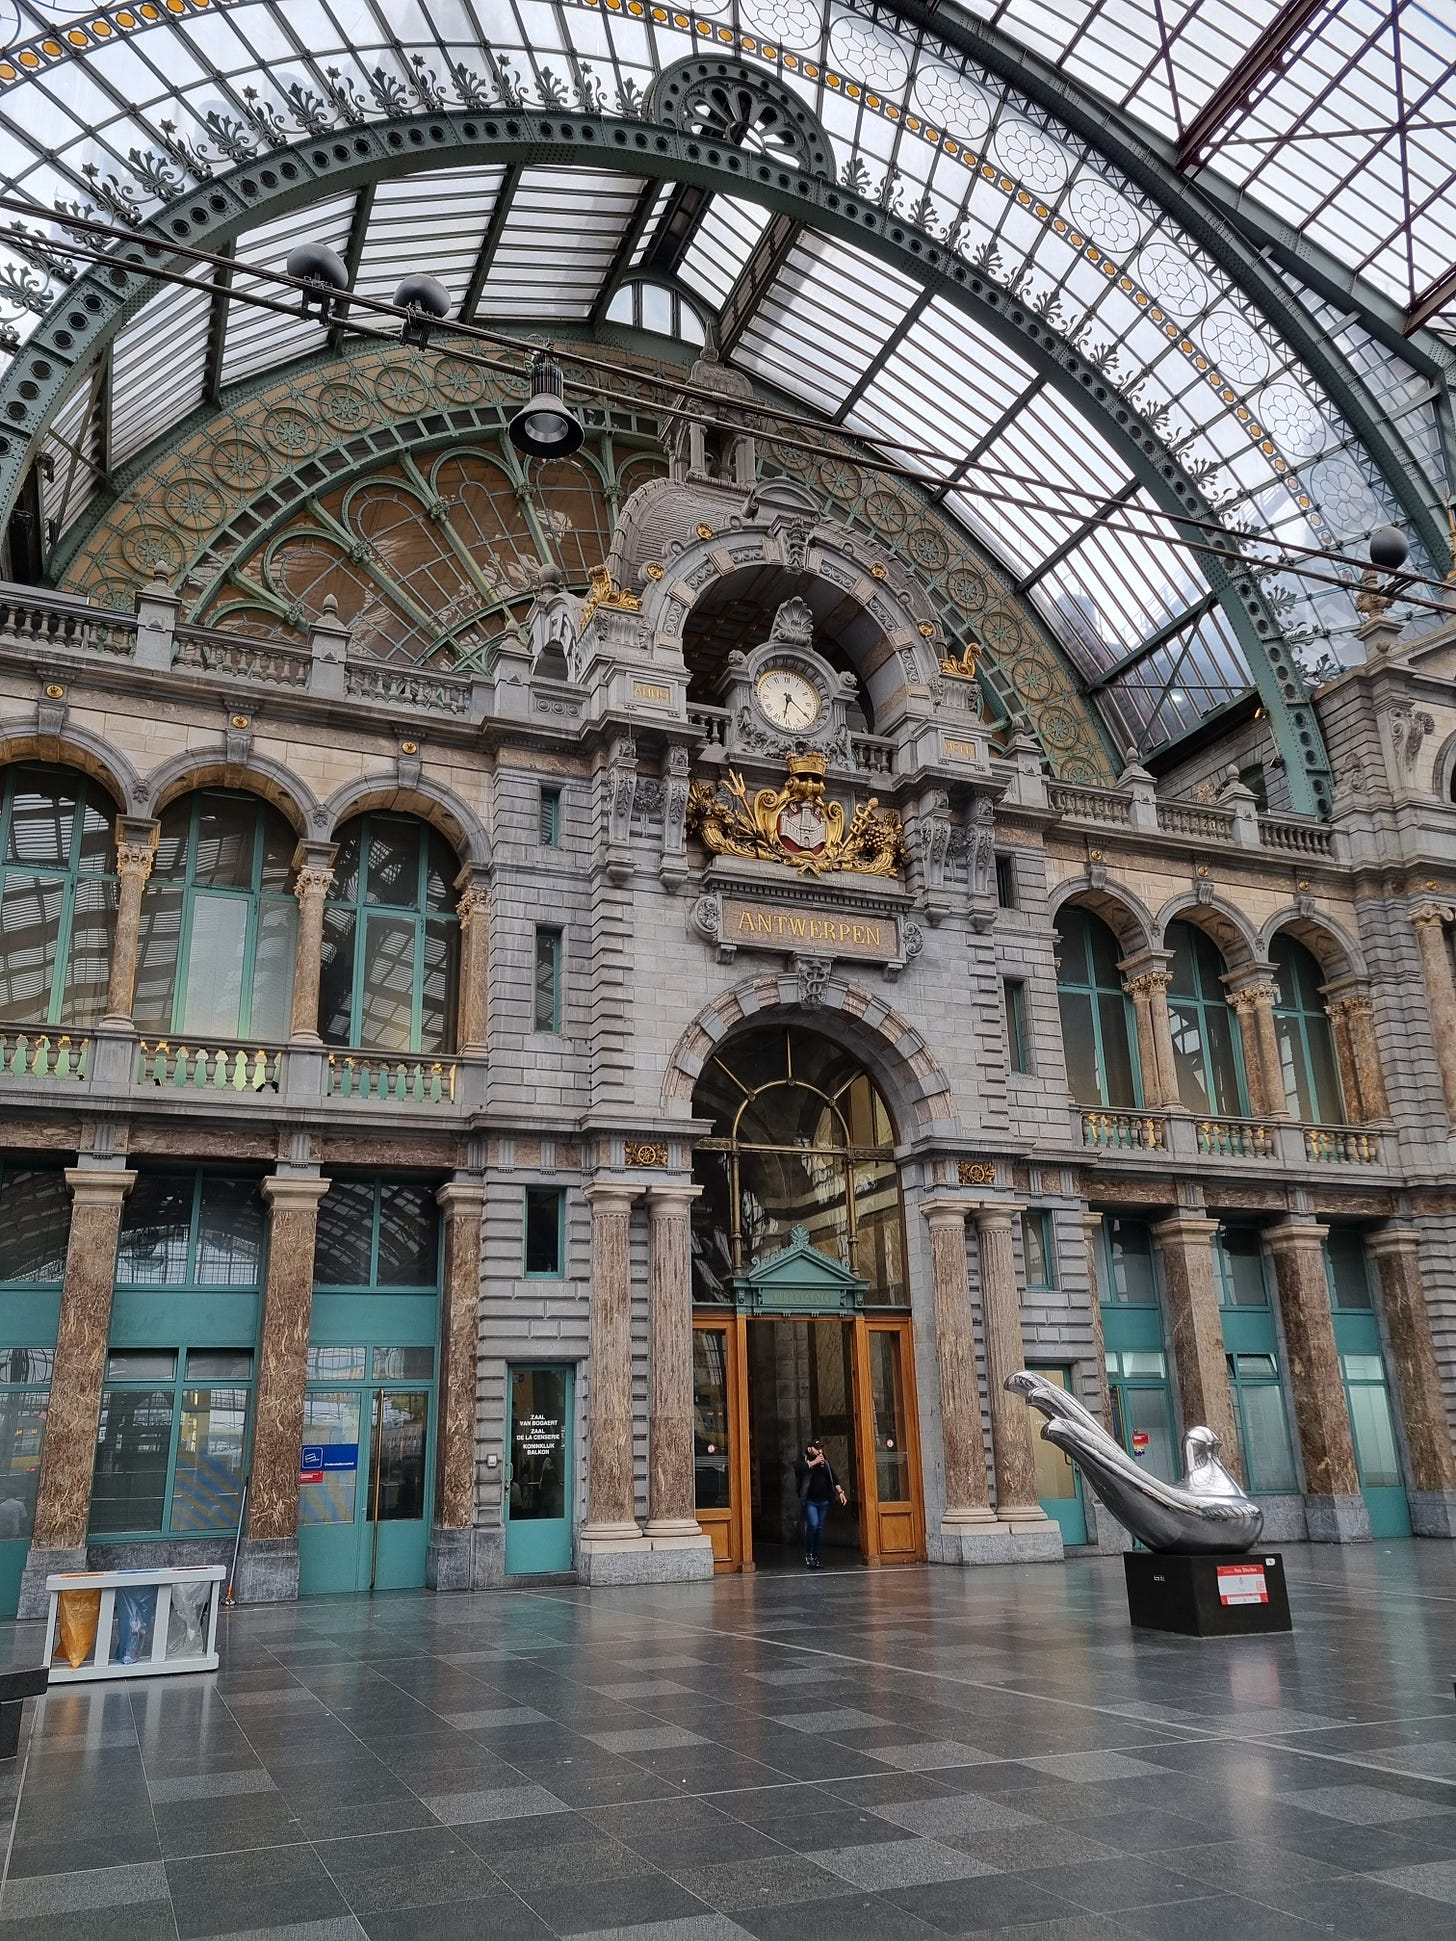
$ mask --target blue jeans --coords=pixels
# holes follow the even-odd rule
[[[806,1556],[817,1561],[820,1556],[823,1526],[829,1510],[829,1500],[818,1501],[806,1500],[803,1506]]]

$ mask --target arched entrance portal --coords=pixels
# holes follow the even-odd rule
[[[924,1543],[903,1213],[892,1116],[873,1078],[843,1045],[795,1023],[778,1022],[733,1035],[707,1060],[693,1094],[693,1115],[713,1125],[695,1151],[695,1177],[703,1192],[694,1207],[692,1235],[696,1498],[699,1523],[712,1537],[716,1568],[731,1571],[800,1555],[795,1461],[811,1434],[819,1437],[850,1499],[825,1530],[825,1561],[878,1564],[920,1560]]]

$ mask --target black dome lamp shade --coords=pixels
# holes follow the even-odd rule
[[[395,306],[408,312],[401,335],[403,342],[423,349],[428,345],[431,322],[441,321],[449,315],[451,303],[448,291],[437,279],[425,273],[413,273],[400,280],[394,295]]]
[[[287,275],[310,287],[301,292],[301,312],[306,318],[316,311],[319,324],[326,326],[333,320],[336,297],[348,290],[349,278],[345,264],[336,252],[324,245],[313,242],[305,242],[295,247],[288,255],[285,265]]]
[[[509,436],[514,447],[524,455],[546,459],[565,457],[575,452],[583,444],[584,432],[581,423],[564,401],[564,378],[560,367],[543,349],[533,356],[530,375],[530,393],[526,402],[509,421]]]
[[[1409,554],[1409,546],[1403,533],[1395,527],[1387,525],[1377,529],[1370,535],[1369,554],[1372,565],[1378,569],[1388,572],[1398,572],[1405,564]]]

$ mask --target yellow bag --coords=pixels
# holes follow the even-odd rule
[[[58,1599],[58,1647],[53,1655],[66,1657],[73,1669],[79,1669],[90,1654],[96,1641],[102,1593],[99,1588],[61,1592]]]

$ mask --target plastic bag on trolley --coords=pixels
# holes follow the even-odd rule
[[[169,1618],[167,1654],[169,1658],[200,1657],[205,1653],[205,1630],[212,1585],[210,1579],[197,1582],[176,1582],[171,1587],[171,1606]]]
[[[65,1656],[73,1670],[80,1668],[91,1653],[96,1641],[102,1592],[98,1589],[61,1591],[58,1598],[57,1632],[58,1638],[54,1656]]]
[[[156,1613],[157,1589],[155,1585],[117,1588],[115,1599],[116,1627],[113,1661],[125,1665],[131,1665],[150,1657]]]

